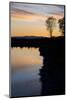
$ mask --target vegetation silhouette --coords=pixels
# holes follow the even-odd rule
[[[63,18],[58,20],[59,26],[59,28],[62,33],[63,36],[65,32],[65,23],[64,16]]]
[[[48,29],[50,33],[50,37],[52,37],[52,33],[55,27],[56,23],[56,19],[52,17],[49,17],[46,21],[47,31]]]
[[[46,45],[46,49],[45,47],[40,47],[39,51],[40,49],[40,55],[43,56],[43,65],[41,69],[40,68],[40,72],[39,76],[40,74],[40,79],[42,84],[41,95],[44,95],[42,96],[47,95],[60,95],[65,94],[65,44],[64,46],[65,42],[64,37],[63,37],[59,39],[52,39],[52,37],[49,43],[47,47]]]

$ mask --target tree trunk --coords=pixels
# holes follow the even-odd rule
[[[52,29],[50,29],[50,37],[52,37]]]

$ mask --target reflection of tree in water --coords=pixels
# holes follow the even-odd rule
[[[42,82],[42,86],[41,95],[56,95],[57,94],[58,95],[66,93],[65,92],[65,72],[64,57],[64,46],[62,50],[62,45],[57,44],[57,45],[51,47],[45,48],[44,47],[40,48],[40,53],[42,57],[43,55],[44,60],[43,58],[43,65],[41,70],[40,68],[40,81]]]
[[[46,94],[47,90],[46,84],[47,86],[46,82],[47,84],[48,74],[48,69],[46,68],[48,68],[45,62],[44,67],[43,65],[41,70],[40,68],[40,79],[42,83],[42,87],[41,94],[42,95]],[[45,84],[44,85],[44,83],[45,83]]]

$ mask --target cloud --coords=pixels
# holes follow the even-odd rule
[[[11,14],[21,14],[28,15],[26,14],[30,15],[34,15],[36,14],[28,11],[22,10],[15,8],[11,11]]]
[[[38,15],[42,14],[40,15],[45,15],[57,13],[57,14],[62,13],[64,13],[64,6],[60,5],[48,5],[36,4],[22,3],[11,3],[11,8],[12,10],[17,9],[18,9],[18,10],[23,12],[23,9],[26,13],[27,12],[30,14],[40,14]]]

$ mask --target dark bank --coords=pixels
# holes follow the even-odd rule
[[[39,72],[40,78],[40,80],[42,84],[41,94],[42,96],[47,95],[61,95],[65,94],[65,37],[63,36],[59,37],[45,38],[39,37],[41,38],[35,37],[37,38],[33,37],[34,38],[28,37],[24,37],[26,38],[22,37],[21,38],[19,37],[12,37],[11,40],[11,47],[35,47],[35,48],[39,47],[40,55],[43,56],[44,60],[43,58],[43,65]]]

